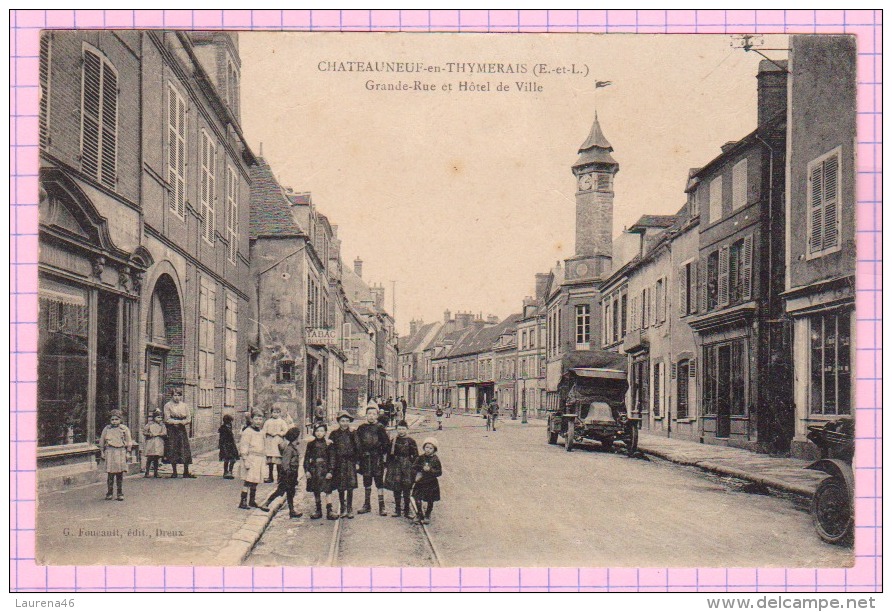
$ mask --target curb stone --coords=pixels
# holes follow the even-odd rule
[[[770,488],[805,497],[811,498],[814,494],[815,488],[805,485],[756,474],[724,465],[702,460],[688,460],[658,449],[649,449],[639,444],[639,449],[647,454],[662,458],[676,464],[695,467],[716,474],[729,476],[763,485]]]
[[[284,498],[280,497],[273,502],[268,513],[257,514],[258,510],[253,510],[243,525],[232,537],[229,543],[222,548],[216,555],[217,564],[223,566],[238,566],[242,564],[252,551],[271,522],[273,518],[285,503]]]

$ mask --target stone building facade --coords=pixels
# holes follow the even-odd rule
[[[793,402],[795,406],[795,423],[792,450],[796,456],[814,457],[817,448],[806,440],[807,426],[854,414],[855,317],[854,312],[856,255],[855,244],[856,45],[852,36],[801,36],[791,36],[789,111],[787,130],[788,187],[785,202],[786,221],[785,286],[783,301],[793,327]]]
[[[251,165],[256,162],[240,131],[238,89],[240,65],[237,33],[106,31],[44,32],[40,48],[40,180],[38,370],[38,459],[43,487],[74,482],[95,475],[95,443],[112,407],[121,409],[131,430],[138,431],[153,409],[162,408],[173,388],[183,388],[194,417],[188,428],[196,451],[212,446],[222,414],[243,411],[247,406],[250,278],[248,267],[248,207]]]

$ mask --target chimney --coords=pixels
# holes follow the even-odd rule
[[[370,290],[374,297],[375,304],[379,309],[383,309],[384,304],[385,290],[383,286],[378,284],[370,286]]]
[[[444,323],[448,323],[451,319],[451,311],[447,309],[444,312]]]
[[[549,278],[549,273],[537,273],[535,276],[535,298],[540,300],[546,298],[545,293]]]
[[[414,336],[417,332],[420,327],[424,325],[423,320],[418,320],[412,319],[410,322],[410,336]]]
[[[762,60],[759,65],[758,80],[758,126],[762,126],[775,116],[785,111],[787,103],[787,61],[785,60],[775,62],[767,60]]]
[[[363,260],[357,256],[353,265],[355,274],[362,279],[363,265]]]
[[[458,312],[455,317],[456,323],[456,327],[459,329],[463,329],[467,327],[472,324],[473,318],[473,313],[467,312]]]
[[[498,324],[500,321],[499,317],[491,314],[487,316],[487,323],[492,324]]]

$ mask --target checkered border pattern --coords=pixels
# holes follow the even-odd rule
[[[10,286],[10,590],[20,592],[159,591],[265,591],[276,592],[331,591],[702,591],[803,591],[872,591],[881,589],[881,451],[882,265],[881,236],[882,12],[878,10],[725,10],[631,11],[579,10],[416,11],[184,10],[16,10],[10,12]],[[231,29],[281,31],[534,32],[657,33],[852,33],[858,41],[857,248],[857,445],[856,558],[854,567],[843,569],[750,568],[560,568],[311,568],[130,567],[124,566],[48,567],[35,565],[37,275],[38,63],[39,30],[47,28]]]

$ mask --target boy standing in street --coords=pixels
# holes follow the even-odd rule
[[[342,411],[337,415],[338,428],[329,434],[329,439],[332,443],[333,475],[333,488],[338,490],[340,505],[340,516],[350,519],[354,518],[352,507],[353,501],[353,491],[357,486],[357,477],[356,466],[360,458],[359,445],[355,431],[350,430],[350,424],[354,419],[348,412]]]
[[[367,421],[359,426],[356,431],[360,453],[360,466],[359,471],[363,477],[363,484],[365,491],[365,498],[363,506],[358,510],[359,515],[371,512],[371,488],[373,483],[377,489],[378,497],[379,515],[386,516],[384,497],[384,469],[387,453],[390,446],[390,441],[385,427],[378,422],[377,410],[370,408],[365,411]]]

